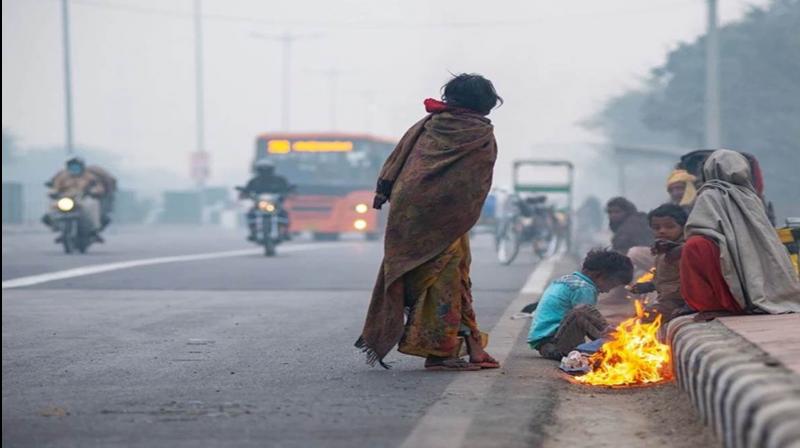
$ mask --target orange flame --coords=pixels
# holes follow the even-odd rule
[[[647,283],[653,281],[655,276],[655,268],[652,268],[644,273],[639,277],[636,280],[633,284]],[[626,286],[626,289],[630,290],[632,285],[630,286]]]
[[[671,359],[670,347],[658,341],[657,334],[661,325],[662,316],[658,313],[652,322],[646,323],[641,320],[650,314],[645,312],[641,303],[638,299],[635,303],[637,315],[620,323],[611,335],[611,339],[602,346],[589,360],[594,369],[585,375],[573,378],[578,382],[592,385],[623,386],[661,382],[672,378],[670,363]]]

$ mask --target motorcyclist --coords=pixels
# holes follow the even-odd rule
[[[67,161],[67,167],[57,173],[49,183],[51,186],[60,185],[69,185],[74,178],[70,170],[71,165],[74,171],[78,173],[81,169],[85,170],[87,176],[94,176],[93,180],[102,185],[102,193],[96,196],[100,204],[100,227],[98,231],[102,230],[110,224],[111,220],[110,216],[113,209],[114,199],[117,188],[117,179],[102,167],[95,165],[85,165],[83,159],[76,157]]]
[[[102,229],[102,224],[100,199],[107,195],[106,184],[102,178],[87,169],[85,162],[81,157],[75,157],[68,160],[65,165],[65,169],[56,174],[48,184],[50,197],[66,196],[76,198],[81,204],[92,224],[95,233]],[[52,227],[52,222],[48,213],[43,219],[46,224]]]
[[[240,191],[240,198],[246,198],[254,194],[256,195],[266,193],[285,195],[290,192],[293,188],[289,183],[286,178],[275,173],[275,166],[273,162],[267,159],[259,159],[254,165],[255,176],[249,180],[245,187]],[[248,226],[250,231],[248,240],[253,241],[257,241],[256,203],[247,213]],[[283,223],[279,228],[282,239],[289,239],[289,215],[283,207],[279,207],[279,216]]]
[[[93,174],[103,182],[104,194],[99,198],[101,210],[101,231],[111,223],[111,214],[113,210],[115,195],[117,188],[117,179],[110,173],[102,167],[95,165],[88,165],[86,168],[87,172]]]

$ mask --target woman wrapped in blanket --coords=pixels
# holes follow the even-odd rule
[[[680,290],[687,303],[693,310],[702,312],[759,313],[775,314],[800,311],[800,283],[788,255],[768,217],[762,200],[755,189],[750,165],[745,157],[734,151],[721,149],[713,152],[703,166],[703,182],[685,228],[686,243],[681,256],[680,273]]]
[[[472,305],[468,232],[480,217],[482,206],[490,189],[497,148],[491,122],[486,116],[502,101],[489,80],[474,74],[461,74],[450,80],[443,88],[442,101],[427,99],[424,103],[428,114],[408,130],[382,168],[378,181],[374,207],[379,209],[387,201],[391,203],[385,236],[385,251],[362,333],[355,345],[366,353],[369,365],[377,363],[389,368],[382,360],[396,344],[400,352],[425,358],[425,368],[433,370],[477,370],[500,366],[484,349],[489,336],[479,330]],[[460,358],[461,339],[466,340],[469,362]]]

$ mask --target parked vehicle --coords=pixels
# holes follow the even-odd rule
[[[571,226],[573,166],[567,161],[529,160],[514,161],[513,172],[513,191],[502,206],[495,234],[497,260],[506,265],[512,263],[517,256],[521,247],[530,243],[535,255],[542,260],[555,254],[563,244],[569,246],[571,238]],[[532,183],[523,181],[519,171],[524,168],[548,167],[565,168],[566,181],[557,183]],[[566,208],[559,208],[548,197],[554,194],[567,194]]]
[[[523,244],[531,244],[534,254],[541,259],[545,259],[555,254],[561,243],[563,236],[559,230],[560,224],[553,206],[548,204],[546,196],[523,197],[516,195],[510,197],[506,213],[501,221],[496,234],[497,259],[503,264],[507,265],[513,262]]]

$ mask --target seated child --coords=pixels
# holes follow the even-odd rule
[[[582,270],[562,277],[552,282],[543,293],[534,316],[528,338],[529,345],[545,358],[559,360],[585,341],[586,335],[593,340],[603,336],[608,329],[608,323],[596,307],[598,293],[604,293],[618,286],[631,283],[633,274],[633,265],[628,257],[612,250],[597,249],[589,252],[583,263]]]
[[[667,322],[685,308],[685,303],[680,290],[680,262],[683,243],[683,230],[688,218],[685,209],[677,205],[669,203],[660,206],[648,213],[648,221],[656,239],[651,249],[655,257],[655,265],[656,271],[652,283],[637,284],[630,290],[635,293],[657,292],[656,301],[645,308],[649,311],[662,314],[662,322]]]

